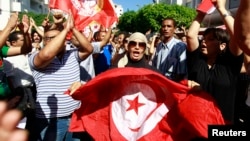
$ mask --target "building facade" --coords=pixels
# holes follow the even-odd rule
[[[48,1],[50,0],[0,0],[0,17],[1,21],[0,26],[0,30],[4,28],[7,23],[9,17],[12,12],[32,12],[40,14],[44,14],[48,13]]]

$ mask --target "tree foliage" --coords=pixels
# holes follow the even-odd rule
[[[40,26],[45,18],[47,17],[47,14],[38,14],[31,12],[25,13],[27,12],[20,12],[19,15],[19,19],[21,19],[21,17],[25,14],[29,16],[27,17],[32,17],[36,23],[38,27],[39,26]],[[49,20],[52,21],[53,20],[51,15],[50,17],[49,15]]]
[[[130,32],[131,31],[135,31],[136,29],[135,30],[135,25],[136,25],[134,21],[136,20],[136,12],[134,11],[129,11],[125,13],[121,16],[124,18],[119,18],[119,29],[122,31],[126,31]]]
[[[134,11],[128,11],[123,14],[119,19],[119,22],[117,27],[121,30],[132,32],[138,31],[144,33],[150,29],[152,30],[150,31],[159,31],[161,23],[161,21],[165,18],[173,18],[177,21],[177,26],[182,26],[189,27],[196,14],[195,10],[190,8],[178,5],[157,4],[149,4],[151,5],[146,5],[144,6],[136,12]]]

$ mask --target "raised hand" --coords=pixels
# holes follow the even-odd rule
[[[62,24],[64,20],[64,16],[63,12],[54,12],[53,16],[53,20],[55,24]]]
[[[24,14],[22,18],[23,32],[26,33],[28,32],[29,28],[30,25],[29,26],[29,22],[30,24],[28,16],[25,14]]]
[[[49,19],[47,18],[45,18],[42,23],[41,25],[44,27],[46,27],[50,26]]]
[[[30,26],[35,26],[35,22],[33,18],[31,16],[30,18]]]
[[[69,12],[68,18],[66,22],[65,28],[68,32],[69,31],[74,27],[74,20],[72,16],[72,14],[73,13]]]
[[[18,21],[18,12],[14,13],[11,13],[11,15],[8,21],[7,25],[10,29],[14,29],[17,25]]]
[[[72,84],[71,85],[68,90],[67,93],[67,94],[71,95],[75,93],[74,92],[80,88],[80,87],[86,83],[87,82],[80,83],[82,82],[75,82]]]

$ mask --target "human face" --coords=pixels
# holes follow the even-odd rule
[[[39,35],[37,34],[39,33],[34,33],[33,36],[33,41],[36,43],[40,43],[41,39]]]
[[[186,36],[183,36],[181,39],[181,41],[185,43],[186,45],[187,41]]]
[[[136,41],[130,41],[128,45],[128,50],[129,56],[132,61],[138,61],[140,60],[144,57],[144,53],[146,48],[146,44],[145,42],[141,42],[138,40],[134,40]]]
[[[218,55],[218,53],[220,53],[221,52],[220,47],[221,44],[220,41],[217,40],[214,36],[212,32],[204,36],[203,40],[202,38],[201,49],[202,53],[208,57],[214,57]]]
[[[118,44],[122,45],[123,44],[124,36],[125,38],[124,34],[120,34],[119,36],[118,34]]]
[[[12,41],[12,46],[16,47],[20,47],[23,46],[24,42],[24,36],[22,34],[18,34],[17,37],[19,38],[15,41]]]
[[[106,32],[105,31],[101,31],[98,37],[97,36],[97,41],[102,41],[104,38],[106,34]]]
[[[166,19],[168,20],[164,20],[162,23],[161,28],[161,35],[165,38],[163,39],[167,41],[169,40],[174,36],[175,30],[174,21],[170,19]]]
[[[54,38],[61,32],[57,30],[49,30],[51,31],[47,31],[44,36],[44,45],[46,45]]]

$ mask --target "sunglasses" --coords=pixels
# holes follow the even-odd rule
[[[146,47],[146,43],[144,42],[140,42],[130,41],[129,44],[129,46],[137,46],[137,44],[140,48],[141,47],[145,48]]]

